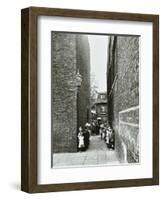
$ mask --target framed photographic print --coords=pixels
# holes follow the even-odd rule
[[[21,10],[21,38],[22,50],[21,95],[22,101],[21,108],[22,112],[21,133],[21,187],[23,191],[30,193],[105,188],[155,185],[159,185],[159,19],[159,15],[124,13],[48,8],[31,7]]]

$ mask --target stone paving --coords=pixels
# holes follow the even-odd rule
[[[72,166],[76,167],[77,166],[88,166],[105,164],[110,165],[115,165],[119,164],[119,162],[115,151],[113,150],[109,150],[103,140],[101,140],[100,136],[91,136],[90,141],[89,149],[86,149],[88,150],[84,152],[70,153],[54,153],[53,156],[53,167],[55,168],[64,167],[68,167]]]

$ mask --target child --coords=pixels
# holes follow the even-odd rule
[[[80,152],[84,149],[84,138],[83,134],[82,129],[83,128],[79,127],[78,140],[79,141],[78,144],[78,148]]]
[[[110,143],[110,139],[112,134],[112,131],[110,127],[108,127],[108,129],[106,131],[106,142],[108,149],[110,144],[108,143]]]
[[[100,127],[99,132],[101,136],[101,139],[104,139],[104,124],[101,124]]]
[[[109,137],[110,133],[109,135],[109,131],[110,130],[106,129],[106,143],[108,147],[109,143]]]

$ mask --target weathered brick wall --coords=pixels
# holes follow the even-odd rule
[[[90,53],[88,40],[87,36],[81,35],[77,35],[77,67],[82,77],[82,83],[79,89],[78,98],[78,127],[80,127],[80,126],[84,128],[84,126],[90,119]]]
[[[53,152],[59,152],[76,151],[76,145],[77,147],[76,138],[76,129],[77,117],[76,106],[77,108],[76,101],[76,94],[74,91],[70,92],[70,81],[73,81],[76,73],[76,36],[71,34],[59,33],[52,32],[52,90],[52,124]]]
[[[139,37],[127,37],[117,36],[115,45],[114,50],[110,48],[113,47],[113,44],[109,46],[110,51],[110,55],[112,58],[108,64],[108,68],[112,66],[116,69],[113,77],[108,73],[108,79],[113,78],[112,89],[108,92],[109,100],[109,107],[112,106],[111,111],[112,118],[111,116],[112,123],[115,133],[116,149],[122,162],[126,161],[130,163],[139,162]],[[116,39],[113,35],[110,40]]]
[[[78,47],[82,44],[82,36],[80,40],[76,34],[60,33],[52,32],[52,71],[51,76],[52,82],[51,86],[52,96],[51,102],[52,108],[52,151],[55,152],[73,152],[77,151],[77,122],[79,118],[77,111],[77,93],[76,78],[76,74],[79,67],[81,69],[80,73],[84,76],[90,71],[85,69],[88,67],[83,60],[85,59],[84,54],[80,59],[77,59],[78,56],[83,53],[82,47]],[[85,87],[89,88],[89,84],[84,84],[82,83],[81,93],[84,94]],[[82,112],[86,113],[85,112],[85,106],[79,115],[83,116]],[[87,53],[88,49],[85,48],[85,54]],[[84,96],[84,102],[86,101]],[[82,72],[82,67],[84,68]],[[85,90],[88,92],[88,89]],[[88,97],[88,94],[85,96]],[[87,60],[88,55],[86,59]]]

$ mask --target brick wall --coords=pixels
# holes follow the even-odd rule
[[[87,76],[88,80],[90,76],[88,76],[90,68],[85,64],[84,59],[89,60],[89,49],[85,47],[85,55],[88,51],[88,54],[86,58],[82,55],[79,60],[79,55],[83,53],[83,49],[82,45],[86,40],[83,41],[82,36],[80,37],[75,34],[61,33],[52,32],[52,69],[51,78],[52,82],[51,86],[52,96],[51,100],[52,110],[52,145],[52,152],[77,152],[77,127],[80,116],[80,120],[86,115],[85,110],[81,111],[80,115],[77,111],[78,105],[77,101],[80,101],[80,93],[83,94],[89,93],[89,81],[85,82],[82,81],[82,83],[79,96],[77,92],[76,75],[78,69],[80,70],[85,67],[81,72],[82,76]],[[90,95],[88,94],[83,98],[86,103],[86,98]],[[85,105],[85,103],[82,104]]]
[[[81,35],[77,35],[77,68],[79,69],[80,73],[82,76],[82,83],[80,89],[79,87],[78,100],[78,127],[80,126],[84,128],[84,126],[90,119],[90,56],[89,45],[87,36]]]
[[[120,158],[121,162],[127,162],[131,163],[135,162],[139,162],[139,37],[133,37],[125,36],[127,37],[119,36],[111,36],[109,40],[109,53],[107,77],[108,85],[108,98],[109,120],[114,128],[115,134],[116,149]]]

